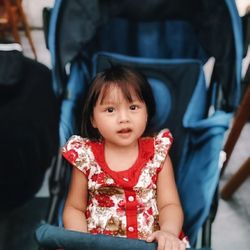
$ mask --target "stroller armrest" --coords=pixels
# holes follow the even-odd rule
[[[101,234],[95,235],[87,233],[83,233],[64,229],[59,227],[46,224],[41,224],[36,230],[35,235],[36,239],[40,246],[44,247],[55,248],[60,248],[74,250],[94,250],[92,249],[99,250],[157,250],[157,243],[148,243],[142,240],[132,239],[102,235]],[[203,250],[209,250],[208,248]]]
[[[110,236],[98,234],[97,235],[67,230],[63,228],[46,224],[41,224],[36,230],[35,235],[36,239],[40,246],[44,247],[53,248],[60,248],[73,250],[94,250],[132,250],[156,250],[156,243],[148,243],[142,240],[130,239]]]

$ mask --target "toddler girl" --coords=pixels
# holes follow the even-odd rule
[[[172,165],[168,153],[173,139],[168,129],[164,129],[152,137],[150,129],[150,122],[155,110],[155,104],[150,85],[142,74],[128,67],[112,66],[111,68],[97,74],[90,86],[83,109],[82,136],[72,136],[62,149],[62,154],[73,166],[71,180],[63,214],[63,222],[66,229],[92,233],[141,239],[151,242],[157,241],[159,250],[181,250],[186,248],[185,238],[180,237],[183,221],[183,214],[175,183]]]

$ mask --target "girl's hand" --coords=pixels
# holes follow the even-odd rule
[[[154,232],[148,237],[146,241],[148,242],[152,242],[155,241],[158,243],[158,247],[157,250],[185,250],[186,248],[186,246],[184,242],[183,242],[177,237],[171,233],[159,230]]]

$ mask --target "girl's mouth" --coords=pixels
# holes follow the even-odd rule
[[[118,131],[119,134],[126,134],[131,132],[133,130],[129,128],[125,128]]]

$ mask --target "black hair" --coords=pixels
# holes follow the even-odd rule
[[[82,121],[81,135],[88,138],[92,140],[100,140],[100,135],[97,129],[93,127],[91,121],[93,117],[93,111],[97,101],[102,92],[102,101],[105,97],[106,94],[114,85],[120,88],[125,98],[130,102],[132,102],[131,88],[135,92],[138,98],[145,103],[147,109],[148,119],[146,128],[143,135],[146,136],[151,133],[149,124],[155,112],[155,101],[153,96],[151,87],[146,78],[143,74],[136,70],[130,67],[126,66],[116,65],[112,65],[111,67],[102,72],[98,73],[89,86],[89,88],[83,108]]]

